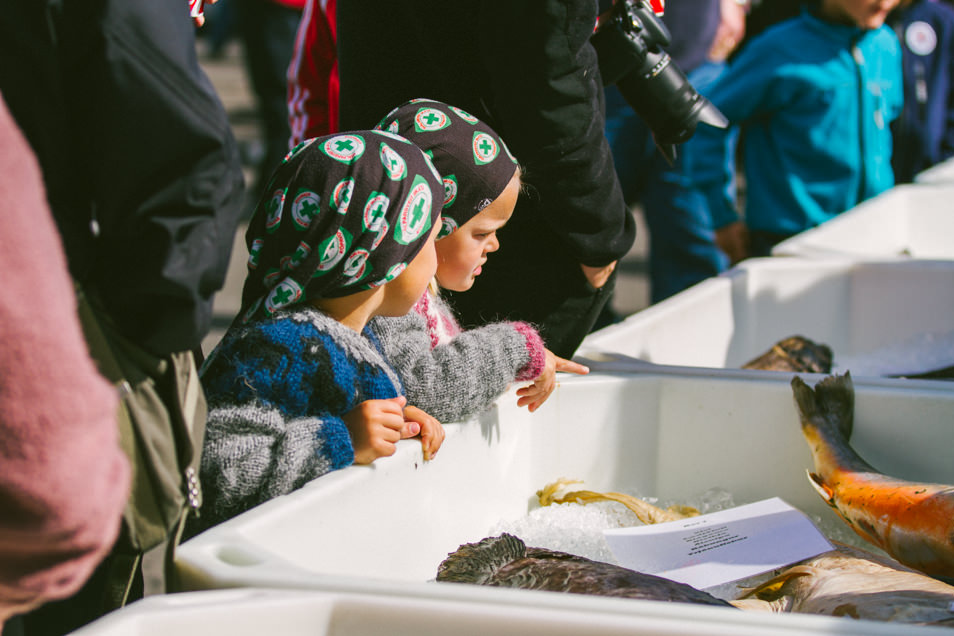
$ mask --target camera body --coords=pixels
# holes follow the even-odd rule
[[[693,134],[699,121],[722,129],[729,124],[722,113],[705,98],[697,92],[663,47],[670,45],[671,39],[669,31],[656,15],[649,0],[617,0],[607,14],[602,17],[590,40],[598,54],[600,72],[605,86],[615,84],[631,107],[648,125],[660,150],[671,160],[675,155],[674,145],[688,140]]]

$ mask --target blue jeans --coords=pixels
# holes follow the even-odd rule
[[[649,263],[651,302],[656,303],[726,269],[729,261],[715,245],[711,216],[701,192],[692,185],[690,166],[703,153],[708,153],[704,140],[700,142],[696,136],[677,147],[677,156],[672,167],[656,149],[650,129],[628,104],[614,86],[606,88],[606,136],[610,143],[616,169],[628,205],[641,203],[649,231]],[[698,92],[703,93],[725,68],[723,64],[705,63],[687,76]]]

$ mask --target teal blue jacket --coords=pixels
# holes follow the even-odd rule
[[[892,142],[889,124],[900,114],[903,98],[901,49],[895,34],[887,27],[866,31],[853,27],[828,23],[804,11],[799,17],[783,22],[757,36],[742,50],[707,96],[743,132],[742,147],[746,181],[745,221],[749,228],[788,236],[817,225],[894,185],[891,163]],[[732,162],[718,152],[698,170],[697,178],[705,190],[716,229],[738,219],[731,194]],[[699,130],[715,139],[717,149],[732,152],[729,131],[700,126]]]

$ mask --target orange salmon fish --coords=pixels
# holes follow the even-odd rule
[[[880,473],[863,460],[849,445],[854,413],[854,393],[850,373],[843,376],[829,376],[818,383],[814,390],[796,376],[792,381],[795,402],[801,418],[802,430],[813,454],[814,472],[809,472],[809,479],[822,498],[839,514],[858,535],[882,549],[903,564],[933,576],[954,579],[954,486],[906,481]]]

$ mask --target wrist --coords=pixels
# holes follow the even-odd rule
[[[545,346],[537,330],[527,323],[523,322],[514,322],[514,328],[525,338],[528,357],[528,361],[518,372],[515,379],[519,381],[535,380],[544,370],[546,365],[546,351]]]

